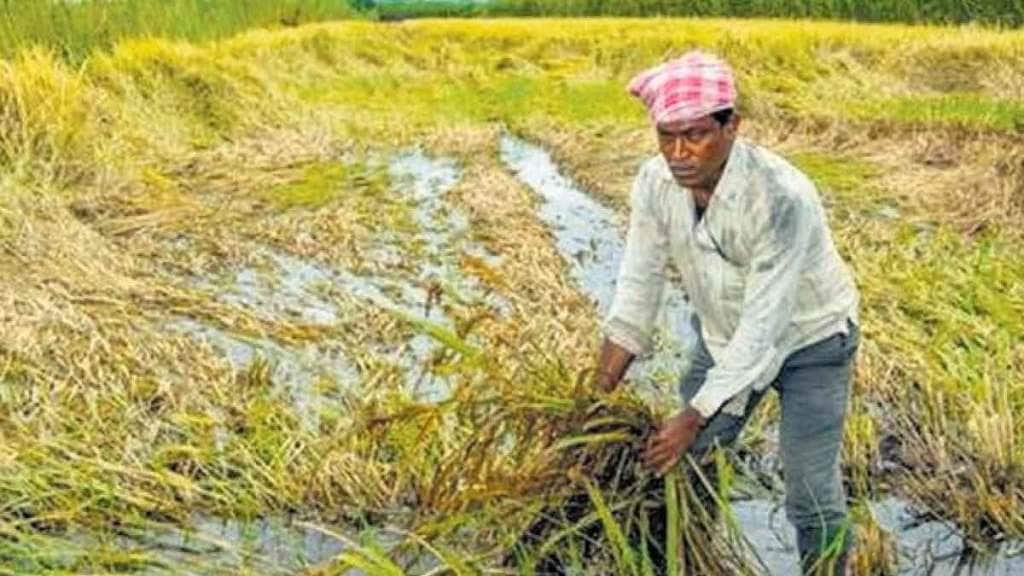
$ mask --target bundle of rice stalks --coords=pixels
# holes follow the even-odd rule
[[[750,574],[745,560],[751,557],[740,541],[719,526],[717,510],[725,504],[716,491],[714,469],[687,456],[671,473],[659,478],[643,465],[641,455],[647,439],[656,429],[656,418],[645,405],[632,398],[618,395],[610,398],[585,397],[575,402],[572,410],[561,422],[562,436],[551,448],[559,453],[551,470],[563,473],[548,486],[547,503],[504,558],[504,565],[518,567],[521,573],[554,574],[571,573],[660,574]]]

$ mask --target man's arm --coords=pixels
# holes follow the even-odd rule
[[[631,193],[630,221],[625,248],[617,280],[614,300],[602,328],[605,337],[601,347],[595,384],[601,389],[611,391],[616,387],[633,359],[647,352],[651,346],[651,336],[660,306],[665,283],[665,269],[669,248],[668,234],[652,203],[653,187],[649,164],[645,164],[634,181]]]
[[[633,353],[605,337],[601,346],[597,371],[595,375],[595,384],[600,391],[610,392],[615,389],[635,357]]]

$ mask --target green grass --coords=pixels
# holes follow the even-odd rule
[[[432,17],[464,17],[479,16],[486,13],[486,2],[474,2],[470,0],[379,0],[372,2],[374,12],[380,20]]]
[[[809,18],[869,21],[957,23],[977,21],[1015,26],[1024,22],[1024,6],[1012,0],[999,0],[969,3],[950,0],[896,0],[889,2],[874,2],[870,0],[812,0],[808,1],[786,0],[696,0],[685,2],[666,0],[498,0],[486,9],[487,13],[523,16],[654,16],[683,16]]]
[[[884,120],[920,126],[953,126],[1009,132],[1024,132],[1024,103],[1018,100],[998,99],[981,94],[959,93],[916,95],[846,102],[844,106],[853,117],[871,121]]]
[[[363,194],[371,196],[383,194],[388,185],[388,177],[383,171],[370,168],[364,163],[347,163],[340,160],[333,162],[318,162],[305,167],[300,177],[293,181],[276,186],[265,193],[278,209],[298,208],[313,209],[321,208],[336,199],[350,197],[354,191],[364,190]]]
[[[358,13],[346,0],[134,0],[126,2],[106,0],[88,0],[79,2],[24,0],[8,0],[0,4],[0,56],[8,57],[25,48],[37,45],[52,48],[69,59],[79,62],[95,49],[106,49],[126,38],[154,36],[194,41],[222,38],[250,28],[295,26],[303,23],[352,17]]]
[[[866,183],[880,175],[880,168],[861,159],[845,157],[819,152],[801,152],[793,155],[792,159],[796,165],[810,176],[822,187],[837,192],[846,194],[862,190]]]
[[[850,217],[854,213],[870,217],[893,211],[897,203],[894,199],[888,198],[880,188],[877,180],[881,175],[881,169],[876,165],[862,159],[813,151],[802,151],[791,155],[790,160],[808,175],[817,186],[825,204],[833,211],[833,217],[842,220]]]
[[[600,80],[564,79],[553,86],[549,77],[519,74],[499,74],[492,78],[481,80],[470,78],[452,78],[449,82],[419,81],[404,82],[379,76],[351,79],[331,85],[316,85],[302,88],[296,92],[304,100],[314,103],[333,103],[343,107],[358,102],[359,111],[378,113],[386,117],[401,109],[401,118],[395,118],[395,123],[428,125],[449,122],[477,122],[498,121],[510,123],[536,117],[553,118],[574,123],[636,122],[636,105],[617,82]]]
[[[1024,23],[1024,7],[1013,0],[1000,0],[968,3],[949,0],[897,0],[885,3],[868,0],[696,0],[685,2],[669,0],[496,0],[489,2],[472,2],[468,0],[377,0],[376,11],[383,18],[447,17],[452,16],[568,16],[573,17],[594,16],[645,17],[657,16],[767,18],[804,18],[882,22],[933,23],[943,24],[977,22],[1008,26],[1018,26]]]

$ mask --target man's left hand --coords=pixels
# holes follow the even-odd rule
[[[666,421],[664,425],[654,435],[650,437],[644,455],[645,463],[659,475],[663,475],[671,469],[691,446],[695,440],[705,420],[694,408],[687,408]]]

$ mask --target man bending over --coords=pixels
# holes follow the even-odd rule
[[[780,447],[785,485],[785,510],[796,531],[803,570],[843,575],[851,540],[839,458],[853,362],[858,345],[858,295],[851,276],[834,245],[824,211],[814,185],[803,173],[775,154],[738,137],[735,78],[726,63],[706,53],[692,52],[642,73],[632,80],[628,90],[645,104],[657,134],[661,153],[644,162],[633,184],[628,237],[612,307],[605,322],[597,385],[608,392],[615,388],[633,359],[650,351],[652,334],[666,282],[666,266],[670,259],[681,275],[681,284],[695,313],[693,323],[699,338],[692,365],[679,384],[686,408],[665,422],[649,443],[644,458],[654,470],[665,474],[687,451],[699,458],[716,444],[730,444],[736,437],[769,386],[778,392],[781,405]]]

